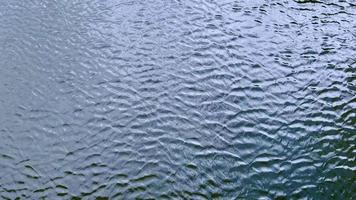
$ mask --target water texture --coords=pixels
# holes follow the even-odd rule
[[[280,199],[356,199],[355,130],[356,102],[356,2],[351,0],[294,1],[290,0],[59,0],[0,0],[0,199]]]

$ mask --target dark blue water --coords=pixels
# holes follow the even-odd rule
[[[356,199],[356,172],[355,157],[356,126],[356,2],[352,0],[295,1],[291,0],[155,0],[51,0],[0,0],[0,199],[269,199]]]

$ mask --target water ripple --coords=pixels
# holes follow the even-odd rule
[[[6,199],[355,199],[355,112],[356,22],[356,4],[351,1],[309,1],[305,0],[285,1],[209,1],[205,0],[139,1],[5,1],[0,6],[0,134],[0,198]]]

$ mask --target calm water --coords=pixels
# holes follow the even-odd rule
[[[295,1],[291,0],[155,0],[66,0],[18,0],[14,1],[0,0],[0,199],[252,199],[356,199],[356,167],[355,163],[356,117],[356,2],[352,0]]]

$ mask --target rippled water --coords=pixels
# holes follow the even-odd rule
[[[6,199],[236,199],[356,199],[355,133],[356,81],[356,2],[352,0],[322,0],[318,1],[268,0],[126,0],[56,1],[24,0],[8,1],[2,0],[0,4],[0,198]]]

